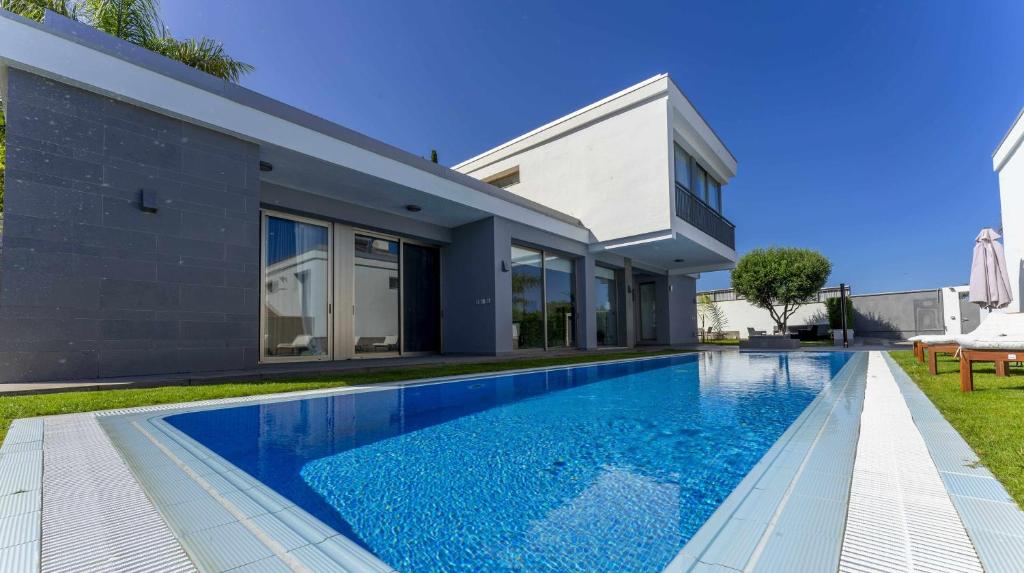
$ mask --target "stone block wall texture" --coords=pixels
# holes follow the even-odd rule
[[[0,256],[0,382],[39,381],[255,368],[259,349],[259,182],[257,145],[19,70],[10,69],[7,101],[8,143],[3,246]],[[154,214],[141,210],[141,192],[155,193],[160,208]]]

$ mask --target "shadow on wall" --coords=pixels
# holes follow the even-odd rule
[[[862,338],[867,337],[899,339],[905,338],[901,335],[899,327],[889,319],[874,312],[861,312],[854,306],[854,319],[853,329],[857,336]]]

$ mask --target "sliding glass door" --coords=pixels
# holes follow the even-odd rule
[[[263,219],[262,288],[261,345],[264,359],[284,361],[329,359],[331,350],[331,271],[330,226],[325,223],[299,218],[265,215]]]
[[[402,315],[403,351],[408,353],[419,352],[439,352],[441,348],[440,327],[440,254],[437,248],[407,242],[402,244]]]
[[[339,360],[358,357],[379,357],[441,350],[440,253],[437,248],[389,236],[358,230],[350,226],[267,211],[262,216],[261,360],[266,362],[310,360]]]
[[[615,270],[597,265],[595,269],[596,326],[597,332],[597,344],[605,346],[615,346],[620,344],[618,336],[619,302],[618,282]]]
[[[543,261],[541,252],[512,245],[511,258],[513,349],[545,348],[545,339],[543,297]]]
[[[356,233],[354,237],[354,267],[353,272],[354,292],[353,318],[354,348],[356,355],[367,354],[397,353],[400,349],[400,308],[399,241]]]
[[[576,334],[574,261],[565,257],[513,244],[511,251],[513,349],[568,347],[574,346]]]
[[[544,261],[547,334],[547,347],[570,347],[575,345],[574,286],[575,277],[573,268],[574,264],[572,260],[563,257],[552,255],[547,255]]]

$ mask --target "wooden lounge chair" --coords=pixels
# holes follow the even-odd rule
[[[959,347],[953,335],[919,335],[909,339],[913,344],[914,356],[917,361],[923,363],[925,360],[925,353],[928,353],[929,372],[933,375],[937,374],[937,358],[938,354],[955,354]]]
[[[988,316],[973,333],[956,338],[960,348],[960,373],[961,391],[966,392],[973,391],[973,363],[978,362],[995,362],[996,376],[1009,376],[1008,363],[1024,360],[1024,313],[1001,313]]]

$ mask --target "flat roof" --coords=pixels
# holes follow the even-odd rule
[[[675,88],[681,95],[686,105],[690,107],[722,148],[735,163],[736,158],[714,130],[672,78],[666,72],[649,78],[542,125],[536,128],[454,165],[452,169],[460,169],[490,155],[499,153],[519,143],[532,138],[537,138],[541,142],[554,137],[559,134],[553,133],[548,136],[543,136],[544,132],[550,131],[576,118],[605,106],[609,106],[609,109],[599,114],[597,120],[619,110],[610,106],[632,94],[660,81],[666,81],[665,90],[670,86]]]
[[[1024,140],[1024,107],[1022,107],[1015,119],[993,152],[993,167],[995,171],[999,171],[1010,157],[1011,157]]]
[[[311,130],[390,159],[443,178],[476,191],[577,227],[585,228],[579,219],[458,172],[283,102],[201,71],[110,35],[102,31],[47,10],[43,22],[37,22],[0,9],[0,18],[25,25],[113,57],[274,117]],[[225,128],[220,128],[244,139],[252,139]],[[26,69],[34,73],[47,73],[46,69]],[[5,54],[0,54],[0,61],[4,60]],[[213,130],[221,127],[212,125]],[[180,118],[187,121],[191,118]]]

